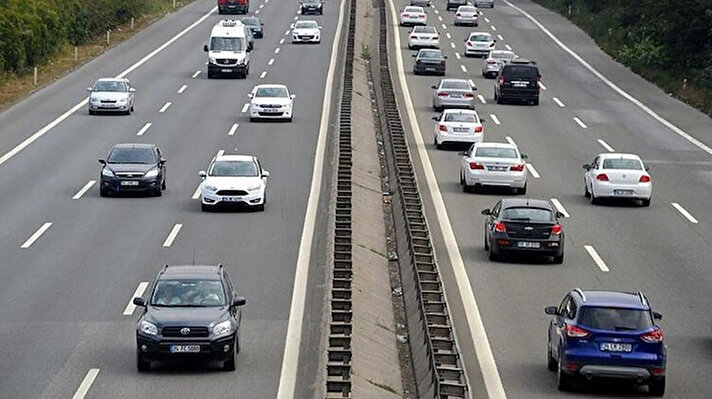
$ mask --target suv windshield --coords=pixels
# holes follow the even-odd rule
[[[252,177],[258,176],[258,168],[254,161],[215,161],[213,164],[209,172],[209,176],[215,176]]]
[[[244,50],[244,39],[236,37],[211,37],[210,48],[213,51],[228,51],[239,52]]]
[[[110,153],[107,160],[108,163],[119,164],[151,164],[156,163],[155,155],[152,149],[148,148],[114,148]]]
[[[653,321],[649,312],[645,310],[614,308],[592,307],[583,306],[580,310],[579,323],[596,329],[622,331],[633,330],[641,330],[649,328],[653,326]]]
[[[524,220],[534,222],[550,222],[553,220],[553,216],[550,210],[539,208],[517,207],[505,209],[503,213],[503,218],[510,220]]]
[[[473,123],[477,123],[475,115],[468,113],[446,113],[444,119],[445,122],[456,122]]]
[[[226,298],[222,283],[218,280],[159,280],[155,288],[151,301],[151,305],[155,306],[176,307],[217,307],[226,305]]]
[[[629,159],[621,158],[619,159],[605,159],[603,162],[603,169],[612,169],[635,170],[643,170],[642,166],[638,160],[634,159]]]
[[[284,98],[289,97],[288,93],[286,88],[280,87],[261,87],[256,90],[255,97],[273,97]]]
[[[495,148],[491,147],[489,148],[486,147],[482,148],[477,148],[475,155],[477,157],[505,158],[518,158],[517,154],[515,149],[509,148]]]
[[[538,75],[538,68],[533,66],[511,65],[507,65],[501,74],[505,75],[508,80],[511,78],[518,78],[537,79]]]
[[[94,85],[93,91],[98,92],[128,92],[128,87],[126,83],[121,81],[99,81]]]

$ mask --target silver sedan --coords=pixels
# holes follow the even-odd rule
[[[128,79],[105,78],[97,80],[93,86],[86,89],[90,94],[88,110],[91,115],[101,112],[122,113],[127,115],[134,112],[135,90],[131,85]]]
[[[489,53],[483,61],[482,64],[482,76],[486,78],[495,77],[499,74],[499,71],[503,65],[519,57],[513,52],[508,50],[494,50],[489,52]]]
[[[478,26],[479,17],[480,13],[475,6],[465,5],[463,6],[459,6],[456,12],[454,22],[454,26],[465,25]]]
[[[460,79],[442,79],[438,85],[432,86],[432,100],[433,108],[437,111],[441,111],[445,108],[462,108],[475,109],[475,90],[478,90],[468,80]]]

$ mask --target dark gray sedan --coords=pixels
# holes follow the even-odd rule
[[[420,49],[417,54],[414,54],[415,60],[413,71],[415,75],[428,74],[445,75],[446,67],[446,57],[441,50],[435,49]]]

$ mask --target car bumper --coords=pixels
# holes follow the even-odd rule
[[[318,8],[303,8],[301,9],[301,13],[302,15],[313,14],[322,14],[322,8],[320,7],[316,7]]]
[[[521,90],[511,89],[501,89],[499,93],[499,97],[503,99],[511,99],[525,101],[539,100],[539,91],[530,89],[528,90]]]
[[[427,18],[401,18],[400,23],[402,25],[426,25],[427,23]]]
[[[436,137],[438,144],[449,143],[475,143],[483,141],[483,133],[467,134],[459,134],[443,133],[438,130]]]
[[[521,172],[512,171],[504,172],[498,172],[477,170],[473,170],[468,168],[465,172],[465,180],[468,185],[497,186],[516,188],[522,188],[526,186],[528,174],[526,168]]]
[[[455,25],[478,25],[478,18],[476,17],[455,17],[454,21]]]
[[[433,103],[435,107],[465,108],[475,109],[475,102],[474,97],[470,98],[460,98],[440,97],[436,97]]]
[[[293,36],[292,39],[292,43],[319,43],[320,41],[320,36],[316,36],[307,38],[295,36]]]
[[[256,206],[264,204],[265,194],[264,196],[264,191],[255,193],[249,193],[248,195],[240,196],[228,196],[216,195],[215,193],[203,190],[201,194],[201,203],[208,206],[228,206],[232,205],[241,206]]]
[[[241,65],[239,64],[226,66],[209,63],[208,68],[209,73],[213,74],[222,75],[230,75],[232,76],[237,75],[241,75],[245,74],[247,69],[247,65]]]
[[[265,110],[260,108],[251,107],[249,117],[255,119],[288,119],[292,117],[293,112],[291,108],[282,108],[275,112],[265,112]]]
[[[419,74],[426,74],[430,73],[444,75],[446,69],[445,65],[439,64],[416,64],[414,67],[414,73]]]
[[[153,191],[160,188],[160,179],[159,177],[148,179],[135,179],[127,178],[123,179],[118,177],[106,177],[102,176],[100,180],[100,187],[105,190],[108,190],[115,193],[123,193]],[[125,182],[132,182],[130,186]]]
[[[634,199],[650,199],[652,195],[652,184],[625,185],[621,184],[613,184],[602,182],[600,182],[595,184],[594,191],[596,198],[619,198],[623,199],[627,198]]]
[[[439,40],[427,40],[417,39],[415,40],[409,40],[409,48],[413,49],[418,48],[423,48],[427,47],[432,48],[439,48]]]
[[[494,47],[490,48],[478,48],[466,47],[465,50],[465,55],[468,56],[484,56],[488,54],[492,50],[494,50]]]
[[[652,378],[660,378],[664,376],[666,372],[666,363],[664,354],[634,352],[625,354],[620,358],[611,358],[610,354],[601,352],[597,350],[593,351],[569,348],[565,353],[564,360],[567,365],[572,364],[576,364],[576,371],[570,374],[577,374],[589,378],[599,377],[604,378],[634,379],[640,382]]]
[[[156,339],[137,334],[136,339],[138,352],[147,360],[159,360],[189,358],[202,358],[208,360],[213,360],[224,361],[233,353],[234,345],[236,345],[235,334],[212,340],[206,339],[174,339],[168,338]],[[171,353],[171,345],[200,345],[200,351],[196,353]]]
[[[502,253],[506,252],[511,253],[533,253],[551,256],[559,256],[563,254],[564,248],[564,239],[561,237],[547,239],[525,238],[527,237],[517,238],[512,238],[502,234],[494,234],[490,244],[495,253]],[[525,247],[521,246],[523,242],[530,243],[534,242],[539,243],[539,248]]]
[[[89,110],[93,112],[112,113],[117,112],[121,113],[125,113],[126,111],[130,110],[131,106],[129,103],[123,105],[105,106],[107,105],[93,104],[89,103]]]

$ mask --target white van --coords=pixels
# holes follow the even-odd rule
[[[250,50],[245,32],[246,26],[239,21],[235,20],[221,20],[212,28],[209,43],[204,46],[204,51],[208,52],[208,79],[221,75],[228,75],[246,78],[249,73]]]

